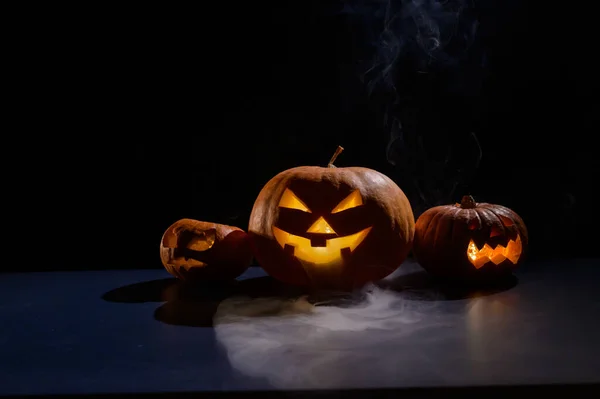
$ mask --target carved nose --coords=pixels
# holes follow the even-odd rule
[[[319,217],[311,226],[307,231],[307,233],[311,233],[332,234],[337,234],[334,230],[327,222],[323,217]]]

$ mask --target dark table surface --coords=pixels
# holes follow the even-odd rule
[[[334,390],[473,387],[578,386],[596,387],[600,380],[600,260],[581,259],[524,264],[514,280],[492,289],[455,289],[435,281],[409,261],[397,273],[360,295],[314,306],[314,295],[307,300],[263,274],[261,268],[251,268],[236,282],[228,285],[190,288],[179,283],[163,270],[87,271],[0,274],[0,396],[19,395],[210,392],[218,391],[327,392]]]

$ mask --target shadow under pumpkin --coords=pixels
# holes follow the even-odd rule
[[[251,298],[262,297],[296,297],[305,293],[296,287],[287,286],[268,276],[237,281],[201,283],[193,282],[185,282],[176,278],[169,278],[136,283],[116,288],[105,293],[101,298],[109,302],[124,303],[145,303],[150,302],[163,303],[154,312],[154,319],[167,324],[197,327],[213,327],[213,318],[219,305],[224,299],[234,296],[247,296]]]
[[[492,295],[509,290],[517,286],[519,279],[510,273],[494,280],[480,281],[457,279],[445,277],[435,276],[420,268],[408,273],[382,280],[376,283],[377,287],[397,292],[404,298],[410,300],[426,301],[459,300],[487,296]]]
[[[135,283],[113,289],[103,294],[102,299],[109,302],[124,303],[144,303],[151,302],[162,303],[154,312],[153,316],[157,321],[172,325],[199,327],[213,327],[213,318],[221,302],[229,297],[244,296],[251,298],[297,298],[303,295],[308,295],[308,301],[316,306],[330,306],[343,307],[355,305],[365,299],[365,290],[357,290],[349,292],[314,291],[310,292],[303,288],[284,284],[269,276],[264,276],[235,281],[205,284],[189,283],[173,278],[168,278]],[[511,275],[484,285],[480,283],[476,285],[457,282],[433,276],[423,270],[419,268],[409,273],[379,281],[374,285],[382,289],[394,291],[407,300],[456,300],[491,295],[514,288],[518,282],[517,278]]]

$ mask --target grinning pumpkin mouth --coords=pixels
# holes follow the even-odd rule
[[[372,227],[366,228],[354,234],[341,237],[327,239],[324,246],[313,246],[310,239],[303,237],[291,234],[273,226],[273,233],[276,240],[283,249],[292,252],[290,253],[301,261],[320,265],[324,265],[336,263],[352,252],[359,246],[369,233]]]
[[[509,241],[506,247],[500,244],[492,248],[492,247],[486,243],[480,250],[472,239],[469,243],[467,250],[467,254],[469,261],[473,264],[476,269],[483,267],[486,263],[491,262],[497,265],[508,259],[511,263],[516,264],[522,252],[522,244],[520,236],[518,234],[515,240],[509,240]]]

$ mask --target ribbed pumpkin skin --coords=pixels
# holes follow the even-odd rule
[[[329,167],[301,166],[284,171],[275,176],[263,187],[256,200],[250,216],[248,231],[250,235],[255,257],[263,269],[273,277],[288,284],[323,289],[348,290],[385,277],[398,268],[410,251],[414,234],[414,217],[410,203],[401,189],[388,177],[374,170],[360,167]],[[274,237],[273,226],[301,237],[318,217],[323,217],[341,237],[355,233],[361,229],[372,227],[363,242],[337,267],[321,267],[301,262],[291,253],[284,250]],[[290,189],[307,204],[312,213],[306,213],[280,208],[279,204],[285,189]],[[343,197],[358,189],[363,202],[361,206],[332,215],[332,210]]]
[[[508,274],[521,264],[525,258],[528,241],[528,233],[524,222],[517,213],[504,206],[486,203],[475,203],[471,196],[465,196],[460,204],[438,206],[426,210],[416,221],[413,253],[416,259],[425,270],[436,276],[466,280],[488,280],[498,278]],[[477,269],[469,260],[467,252],[471,239],[478,248],[482,248],[487,244],[494,249],[497,245],[507,246],[510,240],[515,240],[520,237],[522,252],[516,264],[507,259],[497,265],[490,261]]]

